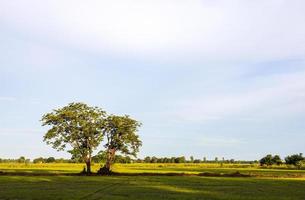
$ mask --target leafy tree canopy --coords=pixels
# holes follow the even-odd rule
[[[305,158],[304,158],[302,153],[298,154],[291,155],[286,157],[285,160],[286,164],[295,165],[295,166],[299,165],[302,161],[305,161]]]
[[[41,121],[43,126],[52,126],[47,132],[44,137],[44,141],[58,151],[65,150],[68,144],[73,148],[69,152],[75,157],[81,157],[83,161],[87,164],[87,172],[90,173],[91,171],[90,164],[91,166],[91,155],[94,149],[99,145],[103,138],[103,131],[105,120],[106,112],[101,109],[97,107],[91,107],[83,103],[71,103],[66,106],[62,108],[53,110],[53,112],[48,113],[43,116]]]
[[[105,167],[101,169],[103,173],[109,173],[110,171],[111,165],[114,161],[115,155],[117,151],[124,155],[131,155],[135,157],[139,150],[139,148],[142,144],[137,133],[138,129],[142,124],[128,116],[129,115],[121,116],[111,115],[107,117],[105,125],[105,132],[106,142],[105,146],[107,154]]]

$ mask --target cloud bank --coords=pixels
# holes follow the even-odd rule
[[[15,30],[19,34],[34,40],[47,41],[52,44],[64,45],[96,53],[108,53],[123,56],[134,56],[141,55],[147,58],[178,59],[182,56],[186,58],[212,60],[264,60],[304,58],[305,46],[305,38],[304,13],[305,5],[304,1],[298,0],[244,1],[240,0],[224,1],[195,0],[190,2],[182,1],[163,1],[159,0],[147,1],[129,1],[123,0],[114,2],[93,0],[88,2],[78,0],[20,1],[11,1],[1,2],[0,11],[1,22],[6,25],[2,28]]]

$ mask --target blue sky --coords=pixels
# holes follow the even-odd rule
[[[110,113],[130,115],[143,123],[139,133],[143,141],[140,156],[177,156],[181,155],[212,159],[216,156],[237,159],[257,159],[268,153],[279,154],[283,156],[294,153],[304,152],[305,128],[305,12],[305,3],[301,1],[276,0],[264,1],[212,1],[208,0],[198,1],[132,1],[126,0],[112,2],[102,1],[55,0],[51,1],[0,1],[0,112],[0,157],[18,157],[22,155],[32,158],[40,156],[70,157],[66,152],[57,152],[42,142],[42,138],[46,129],[41,127],[40,119],[43,114],[71,102],[85,102],[91,105],[102,107]]]

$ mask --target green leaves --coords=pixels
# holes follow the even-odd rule
[[[70,144],[73,152],[77,152],[81,155],[84,160],[89,156],[91,156],[92,151],[99,145],[103,138],[103,126],[106,116],[106,112],[99,108],[95,107],[91,107],[83,103],[70,103],[69,105],[62,108],[53,110],[53,112],[45,114],[42,118],[42,125],[45,126],[47,125],[52,127],[47,132],[44,137],[44,141],[55,149],[60,151],[65,149],[67,144]]]
[[[112,115],[107,117],[105,127],[105,134],[107,139],[107,143],[105,144],[105,148],[108,149],[115,149],[115,150],[127,155],[131,155],[136,156],[136,154],[139,150],[139,148],[142,144],[137,133],[138,129],[141,125],[142,124],[138,122],[127,115],[123,116],[118,116]]]
[[[104,138],[107,140],[105,146],[107,152],[112,151],[114,156],[115,152],[120,152],[123,154],[136,156],[142,143],[137,134],[138,129],[141,125],[141,124],[127,115],[123,116],[110,115],[108,117],[105,111],[97,107],[92,107],[82,103],[71,103],[61,109],[55,109],[51,112],[44,115],[41,120],[42,122],[42,126],[49,126],[51,127],[44,136],[43,139],[47,144],[52,146],[56,150],[61,151],[66,149],[68,144],[71,147],[68,151],[74,159],[82,159],[86,164],[90,166],[92,152],[96,149]]]

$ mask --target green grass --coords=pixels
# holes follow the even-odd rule
[[[114,166],[114,171],[118,172],[131,173],[143,173],[147,172],[152,173],[150,172],[157,173],[176,173],[197,174],[205,172],[211,173],[228,174],[237,172],[237,171],[243,174],[247,175],[265,177],[305,177],[305,170],[297,170],[293,168],[288,168],[283,166],[281,167],[266,168],[262,168],[257,165],[235,165],[229,164],[225,165],[215,164],[118,164]]]
[[[263,177],[294,177],[305,178],[305,170],[298,170],[284,166],[268,168],[262,168],[257,165],[227,164],[222,165],[218,164],[148,164],[136,163],[134,164],[115,164],[113,168],[114,172],[127,173],[176,173],[197,174],[206,172],[208,173],[229,174],[237,172],[247,175]],[[84,164],[67,164],[63,163],[49,164],[28,164],[6,163],[0,163],[0,171],[9,172],[37,173],[55,174],[72,173],[78,173],[82,171]],[[96,172],[99,168],[101,164],[94,164],[92,167],[93,172]]]
[[[204,164],[115,164],[114,171],[128,174],[132,174],[129,176],[76,176],[83,168],[84,164],[19,164],[13,163],[3,164],[0,164],[0,171],[5,172],[17,172],[24,173],[24,176],[14,175],[0,175],[0,200],[15,199],[53,199],[144,199],[202,199],[225,200],[289,200],[305,200],[305,171],[292,169],[285,166],[267,169],[254,165],[234,165]],[[177,173],[196,174],[205,172],[216,173],[233,173],[237,171],[243,174],[250,174],[254,177],[210,177],[188,176],[160,176],[157,174],[170,173]],[[135,173],[155,173],[157,176],[130,176]],[[99,170],[100,165],[96,164],[91,168],[95,171]],[[65,173],[74,174],[75,176],[66,176]],[[56,176],[49,176],[49,174],[56,174]]]
[[[198,199],[228,200],[231,199],[237,200],[241,199],[246,200],[303,200],[305,196],[305,179],[282,179],[260,178],[228,178],[196,177],[136,176],[104,177],[51,176],[0,176],[0,199],[53,199],[126,199]]]
[[[76,164],[64,163],[36,164],[29,164],[9,163],[0,163],[0,171],[7,172],[15,172],[36,173],[48,173],[52,174],[73,173],[77,173],[81,172],[84,166],[84,164]],[[93,170],[93,171],[97,171],[97,169],[101,166],[97,164],[96,164],[92,166]]]

